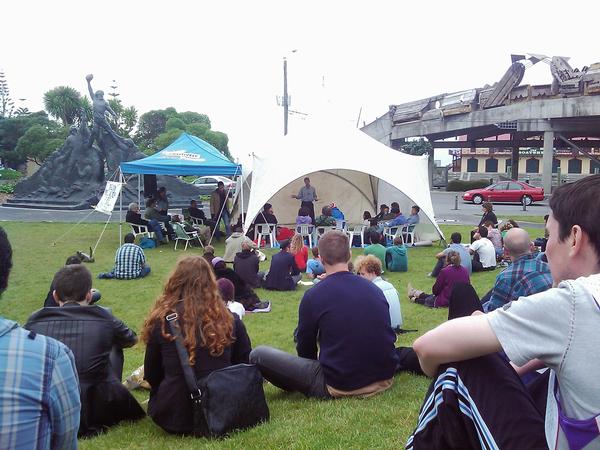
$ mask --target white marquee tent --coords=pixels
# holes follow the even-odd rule
[[[382,203],[389,204],[394,201],[399,202],[402,213],[409,214],[411,205],[416,204],[421,208],[421,222],[415,231],[418,239],[435,240],[444,236],[435,221],[428,180],[428,157],[408,155],[392,149],[375,140],[356,128],[333,127],[329,124],[320,127],[313,124],[295,127],[295,132],[263,145],[253,154],[252,173],[247,178],[251,185],[248,202],[243,209],[247,212],[244,229],[248,228],[265,203],[271,203],[280,224],[294,224],[300,204],[299,200],[290,198],[303,186],[303,177],[309,176],[319,198],[315,205],[315,214],[319,214],[322,207],[334,201],[343,212],[348,223],[362,223],[362,213],[366,210],[374,214]]]

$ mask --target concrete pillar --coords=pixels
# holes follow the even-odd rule
[[[544,141],[543,152],[542,169],[543,173],[542,178],[542,186],[546,195],[550,195],[552,191],[552,165],[554,153],[554,131],[544,131]]]

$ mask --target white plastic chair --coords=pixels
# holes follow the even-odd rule
[[[416,225],[417,224],[407,224],[402,227],[401,232],[401,236],[403,237],[404,243],[410,243],[413,247],[415,244],[414,229]]]
[[[300,224],[296,226],[296,232],[304,238],[308,238],[308,244],[309,248],[312,248],[312,238],[314,231],[314,225],[302,224]]]
[[[136,239],[139,236],[144,236],[149,238],[153,238],[154,236],[154,232],[149,231],[148,227],[147,225],[143,225],[131,223],[127,222],[128,225],[130,225],[133,234]]]
[[[257,243],[259,249],[261,246],[262,238],[269,238],[271,248],[275,247],[274,246],[275,236],[275,232],[276,224],[255,224],[254,233],[254,239]]]
[[[385,226],[383,230],[384,242],[388,243],[387,242],[388,237],[393,243],[394,238],[398,236],[402,236],[401,231],[402,233],[402,227],[400,226],[393,226],[391,227]]]
[[[316,226],[316,243],[318,244],[319,239],[326,233],[330,231],[336,230],[339,229],[335,226]]]
[[[364,240],[364,233],[367,227],[366,225],[358,224],[353,225],[347,225],[346,232],[348,236],[349,240],[349,246],[351,249],[354,236],[360,236],[361,246],[362,248],[365,245]]]

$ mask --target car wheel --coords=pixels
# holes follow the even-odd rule
[[[521,203],[526,206],[528,206],[532,204],[533,202],[532,197],[528,195],[524,195],[521,200]]]
[[[483,201],[483,197],[480,195],[474,195],[472,200],[473,204],[481,204]]]

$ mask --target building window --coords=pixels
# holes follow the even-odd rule
[[[582,162],[580,159],[574,158],[576,159],[570,159],[568,162],[568,173],[578,174],[582,173]]]
[[[494,158],[490,158],[485,160],[485,172],[497,173],[498,171],[498,160]]]
[[[509,158],[505,160],[505,172],[507,173],[511,170],[512,166],[512,160],[513,159]]]
[[[539,160],[535,158],[530,158],[526,160],[526,173],[539,173]]]
[[[556,158],[553,158],[552,167],[552,173],[558,173],[558,170],[561,166],[560,160]]]
[[[600,173],[600,162],[599,162],[595,160],[591,160],[590,163],[590,174],[599,173]]]
[[[469,158],[467,161],[467,172],[478,172],[478,159],[476,158]]]

